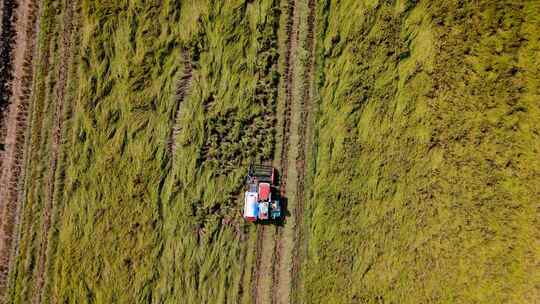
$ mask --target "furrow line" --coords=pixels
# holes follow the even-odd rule
[[[291,135],[294,136],[295,130],[291,129],[293,117],[293,113],[295,80],[295,65],[296,51],[298,46],[299,16],[298,0],[288,0],[287,12],[286,33],[287,37],[286,41],[285,64],[285,87],[284,116],[282,134],[282,140],[280,164],[281,173],[280,184],[280,195],[283,199],[284,205],[284,210],[288,210],[290,206],[289,202],[294,201],[288,199],[287,185],[289,176],[289,170]],[[292,225],[284,221],[283,225],[278,226],[275,238],[275,243],[273,269],[273,280],[271,298],[271,303],[288,303],[290,299],[290,290],[289,285],[286,279],[289,275],[289,270],[287,256],[285,256],[286,246],[285,225]]]
[[[54,206],[54,201],[55,185],[59,151],[62,139],[62,132],[65,119],[64,115],[69,65],[71,61],[71,54],[72,43],[70,39],[74,28],[73,20],[76,2],[67,0],[63,3],[66,9],[64,16],[63,24],[64,28],[61,35],[60,62],[57,78],[58,82],[55,88],[55,102],[54,121],[52,130],[49,174],[47,178],[47,183],[46,204],[43,213],[44,216],[41,233],[41,244],[39,252],[35,285],[33,303],[41,303],[43,287],[45,280],[45,266],[48,249],[48,239],[51,223],[51,212]]]

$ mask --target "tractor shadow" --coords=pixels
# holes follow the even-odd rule
[[[274,221],[274,225],[279,227],[283,227],[285,224],[287,220],[287,219],[291,214],[288,208],[288,199],[285,197],[280,197],[280,201],[282,210],[282,215],[279,219]]]

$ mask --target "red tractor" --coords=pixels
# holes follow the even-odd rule
[[[246,179],[247,191],[245,192],[244,217],[247,221],[254,222],[258,221],[279,220],[281,217],[281,208],[279,200],[272,198],[272,194],[277,192],[274,184],[275,182],[275,171],[273,167],[261,165],[251,165]]]

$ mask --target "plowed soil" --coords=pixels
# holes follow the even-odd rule
[[[12,51],[15,35],[13,28],[14,24],[14,11],[16,7],[15,2],[11,0],[5,0],[0,3],[0,167],[2,166],[2,162],[5,149],[6,125],[6,117],[9,100],[11,94],[10,85],[12,78]]]

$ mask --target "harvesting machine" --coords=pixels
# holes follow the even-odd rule
[[[281,219],[281,208],[280,201],[273,197],[272,194],[277,192],[274,184],[275,182],[275,171],[273,167],[261,165],[251,165],[249,169],[246,181],[247,191],[245,192],[244,217],[248,222],[265,221],[275,221]]]

